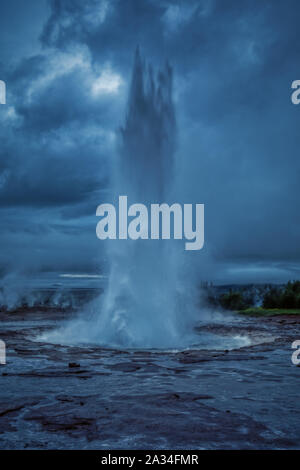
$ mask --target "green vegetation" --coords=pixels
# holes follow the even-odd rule
[[[243,310],[250,306],[249,305],[249,304],[241,292],[235,292],[230,290],[229,292],[220,296],[219,301],[220,304],[224,309],[229,310]]]
[[[300,281],[295,281],[293,282],[288,282],[284,289],[280,290],[273,288],[266,293],[264,297],[262,306],[266,309],[300,309]]]
[[[227,310],[235,311],[247,315],[268,316],[273,315],[296,314],[296,315],[300,314],[300,281],[290,281],[283,287],[273,286],[267,287],[263,295],[261,307],[254,307],[254,298],[249,292],[240,290],[232,291],[230,288],[230,291],[220,296],[216,299],[217,304]]]
[[[281,309],[277,308],[273,309],[266,309],[262,307],[251,307],[243,310],[239,310],[238,313],[246,315],[263,316],[285,315],[292,315],[290,314],[300,315],[300,309]]]

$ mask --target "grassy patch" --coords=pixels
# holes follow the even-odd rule
[[[239,310],[238,312],[239,314],[248,315],[264,316],[285,315],[292,315],[290,314],[296,315],[300,315],[300,309],[289,309],[285,308],[281,309],[278,308],[274,309],[268,309],[261,307],[253,307],[243,310]]]

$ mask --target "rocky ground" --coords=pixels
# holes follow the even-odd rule
[[[7,365],[0,365],[0,449],[7,449],[203,449],[257,449],[300,448],[300,407],[299,402],[300,368],[291,363],[291,343],[300,337],[300,322],[297,316],[258,319],[246,318],[214,322],[199,326],[198,335],[213,334],[226,338],[246,336],[251,339],[251,345],[237,349],[166,351],[121,351],[90,347],[70,347],[35,341],[42,331],[53,327],[68,313],[53,309],[49,311],[37,311],[0,314],[0,338],[7,344]]]

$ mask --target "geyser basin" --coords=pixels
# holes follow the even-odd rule
[[[237,335],[249,336],[251,341],[269,334],[279,337],[279,341],[231,350],[195,350],[147,351],[106,349],[98,346],[71,346],[32,341],[43,332],[48,334],[58,322],[71,314],[63,309],[17,312],[12,317],[11,313],[0,312],[2,338],[9,338],[8,361],[0,381],[3,416],[2,423],[1,448],[83,449],[180,449],[201,448],[212,449],[237,448],[250,449],[298,448],[299,422],[297,411],[298,389],[296,385],[296,368],[291,365],[291,337],[299,336],[299,320],[290,319],[290,324],[274,319],[244,318],[239,322],[226,316],[216,324],[200,325],[200,339],[209,338],[210,346],[221,337],[226,341]],[[14,412],[11,412],[13,396]]]
[[[166,337],[164,341],[159,340],[157,344],[142,342],[139,343],[140,336],[136,336],[130,342],[129,338],[124,337],[124,342],[102,341],[96,331],[94,335],[91,335],[89,322],[81,319],[70,321],[58,328],[45,331],[34,340],[55,344],[89,348],[111,349],[118,350],[132,350],[177,352],[187,350],[200,350],[221,351],[238,349],[250,346],[271,342],[275,340],[274,335],[264,330],[255,327],[251,324],[240,326],[240,319],[235,319],[224,316],[223,323],[204,323],[200,325],[190,333],[177,338],[177,343],[171,343]],[[222,313],[218,316],[222,319]]]

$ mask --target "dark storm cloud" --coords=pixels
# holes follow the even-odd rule
[[[297,0],[284,1],[234,0],[188,0],[184,2],[153,0],[51,0],[43,9],[34,2],[30,8],[41,43],[27,44],[27,34],[30,18],[24,19],[19,32],[25,43],[16,52],[16,59],[1,69],[8,84],[9,107],[0,109],[1,128],[0,169],[0,200],[7,230],[13,230],[14,216],[12,210],[24,209],[32,223],[37,224],[36,211],[49,210],[50,251],[62,253],[61,247],[68,241],[71,251],[79,243],[74,226],[82,227],[81,246],[94,235],[93,213],[109,184],[110,162],[115,149],[115,130],[121,125],[134,48],[139,44],[147,57],[157,65],[167,58],[172,62],[175,72],[175,95],[179,133],[178,164],[182,178],[177,188],[177,198],[197,202],[204,202],[206,206],[206,246],[192,260],[201,267],[203,278],[223,279],[285,279],[298,273],[300,258],[298,246],[300,228],[298,212],[300,164],[298,155],[300,110],[290,102],[291,81],[299,78],[300,43],[298,28],[300,18],[300,6]],[[32,232],[30,236],[23,225],[28,237],[27,250],[31,243],[44,244]],[[4,243],[13,248],[19,235],[15,234],[12,242],[7,236]],[[10,37],[4,31],[7,46],[17,47]],[[93,258],[90,251],[86,255],[90,262]],[[41,19],[37,28],[37,11]]]
[[[91,196],[95,201],[94,193],[107,186],[108,170],[108,160],[107,155],[111,150],[111,142],[114,136],[109,124],[114,110],[113,100],[93,95],[91,87],[91,71],[89,62],[85,63],[82,55],[73,54],[58,57],[56,52],[50,56],[42,55],[24,60],[9,76],[10,92],[9,107],[3,111],[2,118],[3,126],[1,130],[3,145],[0,150],[1,158],[2,183],[0,187],[0,205],[21,205],[42,206],[78,203]]]
[[[140,42],[145,44],[154,51],[162,44],[164,30],[161,19],[166,8],[161,2],[128,0],[124,2],[116,0],[91,0],[84,2],[77,0],[51,0],[52,12],[41,36],[42,42],[47,46],[53,46],[61,48],[65,48],[77,42],[87,44],[93,54],[94,59],[108,60],[117,57],[122,64],[128,67],[128,61],[132,63],[132,49]]]
[[[67,126],[74,122],[82,125],[105,126],[107,121],[111,121],[113,104],[111,99],[96,99],[90,92],[87,75],[90,71],[80,64],[78,66],[74,65],[71,70],[61,74],[57,70],[57,76],[47,82],[47,74],[43,73],[48,65],[43,63],[45,58],[41,58],[41,63],[39,67],[43,72],[32,71],[31,78],[37,82],[32,91],[33,96],[27,100],[20,100],[16,105],[16,112],[25,119],[23,125],[28,130],[32,130],[35,132],[47,132]],[[17,88],[22,93],[23,80],[24,76],[22,76]],[[45,85],[42,80],[46,81]]]

